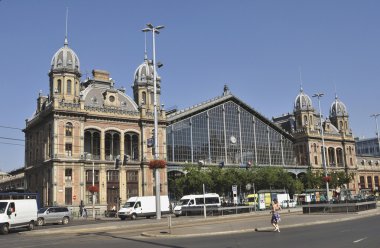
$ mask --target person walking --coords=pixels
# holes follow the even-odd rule
[[[277,200],[278,199],[274,199],[273,202],[271,212],[272,216],[271,219],[271,223],[275,229],[273,230],[279,232],[280,232],[279,225],[280,220],[280,215],[278,211],[282,209]]]

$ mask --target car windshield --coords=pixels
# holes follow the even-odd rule
[[[6,209],[8,203],[6,202],[0,202],[0,213],[4,213]]]
[[[38,213],[44,213],[45,212],[47,208],[40,208],[38,211]]]
[[[183,206],[188,204],[189,200],[190,199],[182,199],[180,200],[178,205],[179,205]]]
[[[122,207],[125,208],[129,208],[134,206],[135,202],[126,202],[124,206]]]

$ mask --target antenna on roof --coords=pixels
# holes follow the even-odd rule
[[[68,31],[68,6],[66,9],[66,15],[65,30],[65,38],[64,45],[68,45],[68,41],[67,37]]]

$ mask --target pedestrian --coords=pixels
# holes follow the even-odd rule
[[[280,215],[278,211],[282,209],[277,200],[278,199],[274,199],[273,202],[271,212],[272,216],[271,219],[271,223],[275,229],[273,230],[279,232],[280,232],[279,225],[280,220]]]
[[[87,220],[87,208],[86,210],[85,206],[83,206],[83,213],[82,217],[86,218]]]

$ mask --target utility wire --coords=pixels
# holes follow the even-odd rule
[[[20,139],[19,139],[4,137],[0,136],[0,139],[4,139],[18,141],[23,141],[23,142],[26,140]]]
[[[15,127],[12,127],[0,125],[0,128],[5,128],[10,129],[21,130],[22,132],[23,129]]]
[[[25,146],[22,144],[17,144],[4,142],[0,142],[0,144],[14,145],[19,146]]]

